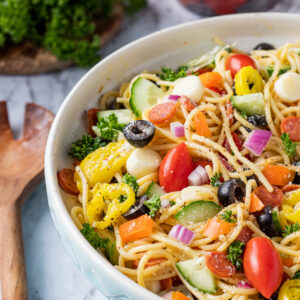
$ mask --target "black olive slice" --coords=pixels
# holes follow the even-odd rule
[[[244,199],[246,186],[245,184],[242,180],[238,179],[232,179],[227,181],[226,181],[221,184],[218,190],[218,198],[220,202],[223,206],[227,206],[231,204],[240,201],[238,202],[243,202],[243,197]]]
[[[146,120],[138,120],[130,123],[125,126],[123,130],[123,133],[128,142],[135,147],[140,148],[145,147],[146,145],[150,143],[154,136],[155,132],[155,126],[150,122]]]
[[[252,115],[248,117],[247,118],[248,122],[256,126],[259,126],[264,127],[268,125],[267,121],[265,117],[266,116],[256,115]]]
[[[255,50],[273,50],[276,48],[271,44],[267,43],[263,42],[264,43],[261,43],[255,46],[254,49]]]
[[[148,207],[144,205],[144,202],[149,199],[148,198],[147,195],[142,195],[144,196],[138,197],[136,199],[135,204],[131,206],[127,212],[123,214],[123,218],[124,217],[127,219],[133,219],[137,218],[142,215],[147,214],[149,211]]]

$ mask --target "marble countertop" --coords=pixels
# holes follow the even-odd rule
[[[29,300],[83,300],[106,299],[91,284],[77,268],[64,249],[54,227],[49,213],[44,181],[43,181],[27,200],[22,209],[22,218],[29,291]],[[79,79],[86,73],[88,69],[70,68],[61,72],[32,76],[0,76],[0,99],[5,99],[8,103],[10,118],[16,137],[20,134],[23,121],[24,105],[27,101],[40,104],[56,112],[68,93]],[[126,18],[123,23],[122,29],[109,45],[102,49],[102,56],[107,55],[124,45],[140,37],[169,26],[199,19],[199,16],[192,13],[183,8],[176,0],[148,0],[148,7],[131,18]],[[283,0],[272,9],[272,11],[283,11],[300,12],[300,1],[294,0]]]

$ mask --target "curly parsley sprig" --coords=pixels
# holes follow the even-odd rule
[[[220,172],[218,173],[216,173],[212,176],[214,177],[211,177],[210,181],[211,185],[215,187],[219,187],[221,185],[221,181],[220,180],[222,176],[222,173]]]
[[[185,77],[187,76],[187,72],[186,72],[188,68],[187,66],[181,66],[177,71],[173,71],[171,68],[161,67],[161,74],[159,75],[162,80],[169,81],[174,81],[180,78]]]
[[[227,210],[222,214],[220,214],[220,219],[225,221],[229,223],[236,223],[236,220],[232,214],[232,211],[231,210]]]
[[[227,253],[228,253],[227,257],[230,262],[234,265],[235,265],[238,270],[241,270],[243,262],[243,258],[242,256],[244,251],[245,245],[245,243],[238,241],[234,241],[228,248]]]
[[[284,132],[280,137],[283,144],[284,150],[288,155],[288,156],[292,157],[296,156],[296,148],[299,144],[300,143],[296,143],[291,140],[289,134]]]
[[[285,237],[291,234],[300,230],[300,227],[297,221],[296,223],[289,225],[285,225],[285,228],[282,233],[283,237]]]
[[[149,209],[150,210],[148,214],[149,214],[152,218],[155,217],[156,213],[159,209],[161,206],[161,201],[159,196],[157,195],[159,194],[154,194],[150,199],[145,201],[144,203]]]

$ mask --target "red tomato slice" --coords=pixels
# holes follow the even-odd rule
[[[254,287],[265,297],[269,299],[273,293],[277,290],[280,285],[282,281],[283,275],[283,264],[281,258],[279,254],[276,250],[272,243],[268,238],[262,237],[255,237],[250,240],[246,245],[245,250],[243,261],[244,271],[247,278]]]
[[[78,195],[79,193],[79,191],[76,184],[74,180],[74,172],[76,172],[72,169],[63,169],[57,173],[58,182],[61,188],[66,192],[73,195]]]
[[[197,108],[197,103],[188,97],[186,96],[181,96],[179,100],[182,105],[183,103],[183,105],[188,111],[192,111],[196,106]]]
[[[101,109],[96,108],[92,108],[87,111],[88,123],[88,130],[89,134],[93,137],[96,137],[96,135],[92,129],[92,126],[96,125],[98,121],[97,114],[97,112],[101,111]]]
[[[256,69],[257,68],[255,62],[252,58],[247,55],[243,54],[234,54],[229,57],[226,62],[226,69],[231,71],[232,77],[234,78],[237,72],[242,68],[246,66],[251,66]]]
[[[159,178],[160,184],[164,190],[168,193],[168,192],[179,191],[188,186],[188,178],[189,174],[193,171],[194,165],[191,157],[185,143],[181,143],[174,148],[169,151],[164,158],[160,166],[159,173]]]
[[[205,260],[207,267],[216,275],[220,277],[231,277],[235,272],[236,274],[236,269],[234,265],[227,259],[227,254],[224,252],[220,252],[214,251],[207,255],[206,254]]]
[[[167,103],[162,103],[154,106],[150,111],[148,115],[150,121],[154,124],[158,125],[166,122],[169,121],[174,114],[176,110],[176,106],[174,103],[166,102]]]
[[[292,116],[283,120],[281,124],[281,131],[286,133],[289,134],[291,140],[295,142],[299,142],[300,140],[300,117]]]
[[[243,227],[241,231],[237,237],[236,240],[237,240],[246,244],[252,237],[253,233],[253,232],[249,227],[245,226],[246,227]]]
[[[255,195],[262,201],[265,206],[270,206],[275,207],[281,205],[283,201],[284,196],[283,193],[278,187],[274,186],[273,187],[273,192],[271,193],[264,187],[266,186],[261,185],[254,190]]]

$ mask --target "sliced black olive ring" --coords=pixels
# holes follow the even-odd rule
[[[242,180],[238,179],[232,179],[227,181],[226,181],[221,184],[218,190],[218,194],[217,195],[220,202],[223,206],[227,206],[236,202],[243,202],[243,199],[245,195],[246,186],[244,182]]]

